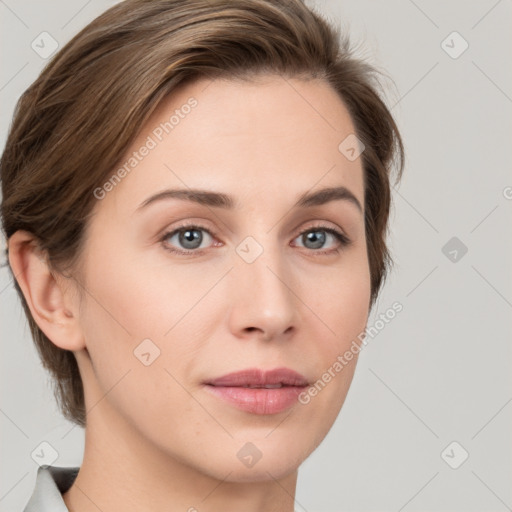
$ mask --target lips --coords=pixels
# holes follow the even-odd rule
[[[276,414],[285,410],[298,402],[298,395],[309,385],[307,380],[303,375],[287,368],[279,368],[268,371],[253,368],[225,375],[221,377],[204,382],[206,391],[228,404],[246,412],[262,415]]]
[[[233,387],[266,388],[277,388],[285,386],[294,386],[303,387],[309,384],[306,378],[296,371],[286,368],[278,368],[273,370],[265,371],[256,368],[252,368],[237,372],[231,373],[215,379],[204,382],[212,386]]]

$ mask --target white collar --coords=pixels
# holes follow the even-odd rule
[[[72,485],[79,471],[80,467],[60,467],[43,465],[38,468],[34,490],[23,512],[70,512],[66,506],[62,496]]]

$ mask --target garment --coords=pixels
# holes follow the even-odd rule
[[[23,512],[70,512],[61,495],[66,492],[72,485],[79,471],[80,467],[60,467],[43,465],[38,468],[34,490]]]

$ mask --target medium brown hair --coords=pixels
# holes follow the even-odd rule
[[[1,212],[4,232],[7,239],[18,230],[26,230],[34,235],[53,270],[61,272],[76,267],[84,244],[86,228],[96,201],[93,191],[104,183],[159,103],[181,85],[199,77],[245,79],[268,73],[286,77],[323,79],[333,87],[349,111],[358,137],[366,147],[361,156],[364,173],[365,226],[371,283],[371,310],[392,261],[385,243],[391,199],[390,170],[397,163],[397,182],[401,178],[404,162],[404,150],[397,126],[377,91],[381,87],[376,68],[355,56],[348,37],[300,0],[125,0],[111,8],[90,23],[58,52],[19,100],[0,164],[3,199]],[[53,376],[55,397],[65,418],[81,426],[86,424],[83,384],[73,352],[59,348],[50,341],[34,321],[17,281],[13,279],[43,364]]]

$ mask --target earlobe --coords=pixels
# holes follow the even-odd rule
[[[76,351],[85,347],[78,316],[78,309],[76,301],[71,292],[69,280],[51,270],[46,258],[46,254],[39,249],[35,236],[26,231],[19,230],[8,239],[8,247],[9,261],[13,274],[21,289],[35,321],[43,332],[56,346],[67,350]]]

